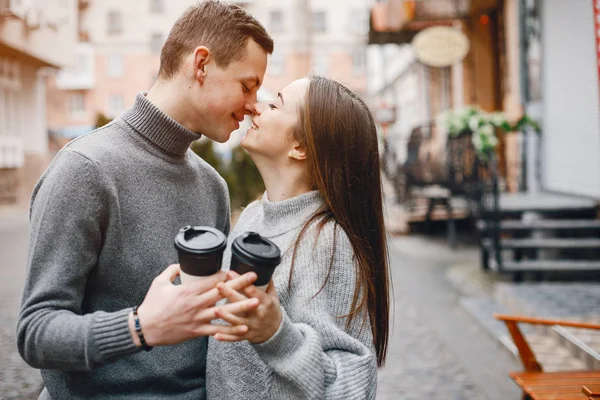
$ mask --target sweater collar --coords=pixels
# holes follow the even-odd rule
[[[281,201],[273,202],[269,201],[265,192],[260,202],[262,206],[264,217],[263,221],[265,232],[270,237],[279,235],[289,231],[305,223],[324,203],[321,193],[315,190]]]
[[[121,116],[136,132],[166,152],[178,156],[184,156],[187,150],[193,141],[200,139],[201,135],[193,132],[182,125],[167,115],[146,98],[146,92],[141,92],[137,94],[134,104]]]

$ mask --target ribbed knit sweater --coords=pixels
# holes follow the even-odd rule
[[[313,191],[284,201],[270,202],[265,194],[262,199],[249,205],[242,213],[229,239],[230,243],[236,237],[246,231],[255,231],[271,240],[280,247],[284,256],[273,277],[283,312],[281,325],[273,337],[264,343],[254,345],[246,341],[233,343],[217,341],[210,337],[207,365],[207,387],[208,399],[279,399],[370,399],[375,397],[377,367],[369,319],[362,325],[363,318],[356,319],[350,328],[346,330],[346,319],[337,317],[349,314],[354,292],[356,274],[351,244],[343,230],[332,222],[327,223],[317,238],[317,224],[312,224],[302,240],[297,252],[289,292],[288,285],[294,243],[303,225],[324,202],[319,192]],[[228,269],[231,257],[230,246],[224,255],[224,269]],[[327,282],[323,287],[333,257],[333,266]]]
[[[229,232],[229,200],[225,182],[212,167],[189,150],[190,144],[201,136],[182,126],[155,107],[143,94],[139,94],[133,106],[110,124],[75,140],[60,151],[36,186],[31,201],[30,242],[27,277],[18,325],[18,347],[23,358],[32,366],[41,369],[46,389],[42,394],[42,399],[203,399],[205,395],[206,338],[198,338],[179,345],[158,347],[149,352],[140,352],[132,340],[128,326],[128,316],[133,306],[142,302],[154,278],[170,264],[179,262],[173,241],[178,230],[185,225],[207,225]]]

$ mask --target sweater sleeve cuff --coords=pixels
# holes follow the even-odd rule
[[[252,345],[259,356],[267,365],[287,360],[300,348],[305,340],[304,336],[300,329],[291,321],[282,307],[282,318],[280,326],[274,335],[268,341],[258,344]]]
[[[99,356],[97,361],[105,362],[120,358],[141,351],[135,344],[130,333],[128,320],[131,309],[127,308],[116,312],[110,313],[99,312],[94,318],[92,326],[92,339]]]

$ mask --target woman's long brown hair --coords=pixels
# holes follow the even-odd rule
[[[306,150],[313,189],[318,190],[324,198],[324,204],[302,228],[295,245],[292,259],[294,261],[299,242],[311,223],[319,220],[319,231],[328,221],[335,221],[347,234],[354,252],[357,281],[347,322],[348,328],[356,316],[368,313],[379,367],[385,364],[389,332],[389,281],[387,248],[383,214],[382,188],[376,126],[367,106],[356,94],[341,84],[323,77],[311,77],[304,105],[299,110],[299,122],[294,134],[296,139]],[[333,253],[329,271],[323,287],[329,277],[333,263]]]

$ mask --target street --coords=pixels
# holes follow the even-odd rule
[[[378,399],[429,399],[502,400],[519,398],[520,392],[507,376],[508,371],[519,368],[517,362],[473,321],[458,304],[460,294],[446,278],[447,268],[465,263],[475,263],[477,255],[473,248],[464,245],[456,251],[450,251],[443,241],[419,236],[400,236],[390,240],[390,253],[394,295],[392,328],[387,364],[379,373]],[[36,399],[42,384],[38,371],[28,368],[18,355],[15,339],[15,325],[25,273],[27,241],[26,213],[0,218],[0,305],[0,358],[2,365],[0,372],[0,400]]]

